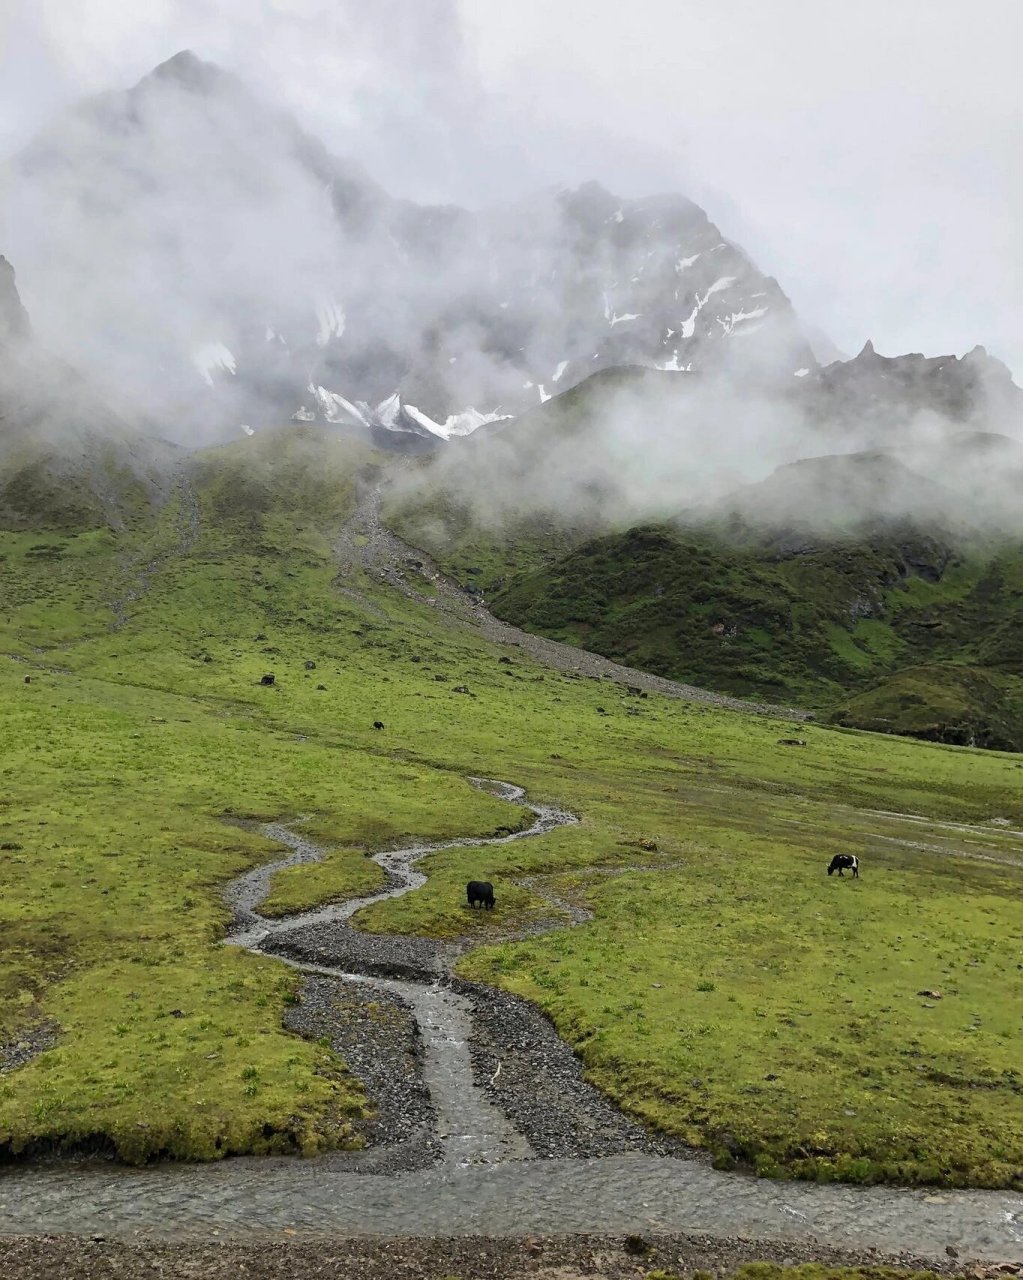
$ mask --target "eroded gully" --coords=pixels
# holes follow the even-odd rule
[[[236,919],[226,941],[294,964],[315,980],[363,984],[397,997],[412,1011],[422,1038],[422,1073],[432,1102],[434,1163],[407,1172],[381,1173],[359,1165],[367,1153],[340,1153],[315,1159],[236,1159],[203,1166],[164,1165],[140,1169],[91,1164],[14,1168],[0,1176],[0,1233],[144,1234],[156,1238],[252,1238],[283,1231],[334,1236],[384,1235],[421,1236],[598,1233],[621,1231],[675,1232],[779,1241],[820,1241],[836,1248],[944,1258],[950,1244],[966,1257],[1023,1261],[1023,1198],[1013,1193],[781,1183],[713,1170],[703,1159],[635,1149],[601,1157],[538,1158],[526,1134],[493,1100],[502,1095],[475,1069],[470,1047],[474,1005],[468,994],[448,984],[447,973],[456,951],[410,939],[368,939],[346,923],[362,906],[409,892],[426,881],[413,864],[429,852],[460,846],[483,846],[539,836],[576,819],[558,808],[531,803],[510,783],[474,782],[531,810],[532,824],[509,835],[413,845],[375,855],[389,878],[377,894],[273,921],[257,914],[274,870],[318,857],[322,852],[291,829],[271,824],[263,831],[289,849],[289,856],[239,877],[225,892]],[[354,966],[337,962],[336,955],[355,958]]]

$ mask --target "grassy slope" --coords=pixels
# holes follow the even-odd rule
[[[1023,681],[961,664],[946,663],[915,666],[899,670],[880,683],[843,701],[831,714],[835,723],[882,732],[890,732],[963,745],[976,745],[998,749],[1019,749],[1023,744]]]
[[[875,841],[872,808],[982,821],[996,815],[1023,822],[1016,762],[1008,757],[811,727],[805,750],[777,746],[787,726],[672,701],[623,699],[606,686],[537,670],[515,650],[513,664],[432,614],[373,587],[386,622],[336,592],[325,525],[339,513],[333,495],[297,521],[286,510],[304,488],[300,470],[255,520],[247,498],[231,498],[231,460],[203,482],[204,533],[188,557],[163,561],[118,633],[99,602],[123,591],[122,558],[104,534],[63,539],[64,550],[40,558],[19,535],[3,535],[4,575],[25,609],[3,614],[0,649],[24,659],[3,664],[4,789],[0,841],[21,845],[3,860],[2,1036],[17,1036],[47,1017],[63,1028],[58,1046],[0,1082],[0,1138],[12,1148],[34,1139],[103,1135],[132,1159],[163,1150],[193,1157],[285,1145],[306,1150],[350,1140],[347,1118],[363,1104],[359,1087],[326,1051],[282,1032],[279,1017],[296,979],[272,962],[216,946],[225,921],[217,886],[273,850],[222,816],[309,817],[305,829],[344,850],[373,848],[410,834],[437,837],[517,823],[520,812],[465,785],[464,774],[508,778],[583,815],[579,826],[505,848],[435,854],[425,890],[366,913],[370,926],[450,933],[468,912],[452,905],[471,869],[498,881],[499,910],[472,921],[483,940],[508,922],[548,912],[536,895],[508,884],[512,872],[550,873],[557,891],[592,904],[595,921],[571,932],[474,953],[465,968],[537,998],[584,1057],[593,1078],[635,1112],[718,1150],[728,1147],[805,1174],[1011,1183],[1023,1162],[1023,1117],[1011,1039],[1023,1016],[1015,970],[1021,937],[1020,872]],[[304,903],[353,892],[349,855],[289,873],[279,890]],[[867,854],[859,884],[823,876],[829,853],[842,847]],[[587,867],[651,866],[658,874],[586,875]],[[171,509],[140,554],[173,541]],[[947,994],[929,1010],[914,993],[936,985]],[[926,822],[913,831],[918,843],[935,838]],[[256,683],[266,669],[278,677],[270,690]],[[1013,843],[995,830],[983,847]],[[449,693],[464,681],[476,698]]]
[[[941,739],[1011,749],[1023,747],[1023,654],[1018,645],[1023,558],[1016,548],[956,561],[944,568],[939,544],[915,536],[839,544],[787,558],[757,547],[732,546],[705,533],[646,526],[591,541],[553,564],[514,577],[493,600],[495,612],[520,626],[579,644],[633,665],[739,695],[796,701],[816,708],[842,705],[842,722],[859,727],[933,734]],[[919,717],[904,715],[905,682],[890,678],[903,668],[922,664],[932,673],[916,675],[914,696],[922,698]],[[948,664],[967,664],[982,669],[972,678]],[[919,575],[922,567],[928,575],[942,573],[938,582]],[[955,685],[958,697],[949,701],[948,685]],[[872,688],[866,699],[847,697]]]
[[[311,866],[306,864],[283,869],[273,876],[270,891],[261,907],[261,914],[273,918],[283,917],[334,901],[343,901],[372,894],[387,881],[383,870],[366,856],[372,851],[364,848],[342,848],[332,850],[318,863]]]
[[[475,438],[457,453],[419,464],[385,504],[386,519],[405,539],[428,550],[451,576],[484,590],[495,613],[513,623],[650,670],[734,694],[829,709],[839,707],[845,724],[1007,749],[1023,749],[1023,552],[1019,546],[968,546],[967,532],[952,521],[944,533],[878,525],[881,510],[940,510],[940,488],[882,453],[811,460],[785,468],[736,495],[736,513],[702,525],[628,528],[613,492],[590,494],[591,521],[566,517],[565,492],[582,501],[590,451],[602,449],[599,425],[613,411],[627,413],[630,395],[640,397],[647,413],[676,414],[689,377],[619,369],[595,376],[489,437]],[[906,714],[907,681],[892,678],[905,667],[917,667],[910,698],[923,698],[922,709]],[[988,682],[983,686],[947,664],[973,666]],[[874,513],[874,533],[866,535],[856,513]],[[831,541],[805,532],[813,524],[832,530]],[[785,529],[782,535],[755,534],[753,525]]]

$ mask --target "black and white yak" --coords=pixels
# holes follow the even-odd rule
[[[859,868],[858,859],[855,855],[845,854],[837,854],[832,859],[827,869],[827,873],[830,877],[837,869],[839,876],[843,876],[844,869],[851,869],[853,878],[859,878]]]

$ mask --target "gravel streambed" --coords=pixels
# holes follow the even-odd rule
[[[351,916],[368,903],[398,897],[426,883],[414,864],[429,851],[460,846],[502,844],[535,836],[576,821],[575,816],[551,806],[529,804],[521,788],[494,780],[472,779],[473,784],[524,807],[533,821],[503,835],[406,846],[377,853],[373,858],[386,874],[386,884],[374,894],[272,920],[258,914],[276,870],[321,859],[324,851],[287,825],[267,824],[261,831],[288,849],[287,855],[238,877],[224,891],[235,921],[226,942],[279,958],[305,972],[298,1006],[289,1013],[285,1024],[302,1034],[327,1039],[365,1084],[376,1116],[363,1132],[370,1151],[344,1157],[349,1165],[373,1172],[411,1172],[438,1161],[459,1166],[531,1158],[535,1153],[526,1134],[502,1106],[500,1095],[488,1096],[472,1066],[474,1000],[447,976],[467,942],[443,943],[431,939],[361,933],[350,926]],[[386,997],[391,1019],[371,1023],[374,996]],[[416,1038],[409,1043],[409,1024]]]
[[[1023,1274],[1022,1269],[967,1268],[953,1260],[923,1259],[910,1253],[848,1252],[818,1242],[785,1244],[736,1238],[724,1239],[695,1235],[612,1236],[537,1236],[520,1240],[507,1238],[325,1239],[313,1242],[266,1241],[256,1245],[228,1243],[184,1244],[91,1240],[64,1236],[0,1238],[0,1273],[12,1280],[150,1280],[173,1277],[177,1280],[353,1280],[550,1280],[638,1280],[654,1268],[685,1277],[699,1269],[723,1280],[745,1263],[761,1261],[792,1265],[810,1261],[836,1266],[887,1266],[978,1280],[999,1280]]]
[[[308,973],[303,980],[299,1004],[288,1009],[284,1021],[287,1028],[310,1039],[327,1040],[363,1083],[374,1115],[359,1126],[367,1145],[364,1151],[344,1154],[353,1168],[372,1173],[390,1173],[427,1167],[441,1159],[441,1149],[436,1137],[436,1113],[423,1075],[424,1051],[423,1040],[417,1020],[406,1002],[390,991]]]
[[[99,1227],[122,1241],[89,1258],[89,1271],[72,1271],[85,1242],[53,1245],[64,1257],[48,1274],[69,1275],[458,1275],[464,1280],[545,1272],[551,1277],[641,1275],[655,1266],[676,1267],[673,1240],[692,1269],[694,1231],[705,1233],[701,1266],[716,1270],[747,1258],[880,1260],[874,1249],[905,1250],[942,1263],[950,1256],[1023,1263],[1023,1200],[1012,1193],[777,1183],[719,1171],[630,1121],[584,1081],[580,1064],[540,1012],[522,1000],[449,977],[450,950],[419,939],[354,939],[346,920],[363,903],[409,891],[424,879],[411,865],[426,852],[455,845],[497,844],[541,834],[574,819],[558,809],[528,804],[518,787],[482,783],[533,811],[533,825],[512,835],[412,846],[376,856],[398,882],[374,896],[277,921],[263,920],[253,890],[259,870],[234,882],[238,925],[226,941],[275,954],[304,971],[303,1003],[289,1013],[289,1025],[306,1035],[326,1036],[365,1081],[378,1113],[364,1131],[370,1150],[305,1161],[240,1159],[202,1166],[23,1168],[0,1180],[0,1232],[72,1232],[86,1238]],[[625,1259],[607,1232],[662,1233],[665,1244],[641,1243]],[[132,1253],[131,1237],[149,1236],[148,1252]],[[342,966],[355,962],[378,968],[370,977]],[[581,1233],[566,1245],[553,1241],[558,1233]],[[609,1260],[598,1252],[602,1239],[616,1252]],[[39,1255],[29,1245],[22,1255],[32,1267]],[[216,1271],[219,1258],[228,1258],[231,1270]]]
[[[627,1116],[583,1078],[583,1062],[559,1036],[543,1012],[523,999],[474,984],[456,982],[457,988],[467,994],[473,1005],[473,1031],[469,1046],[474,1077],[528,1139],[536,1156],[546,1158],[609,1156],[629,1152],[696,1158],[692,1149],[668,1135],[655,1135]]]

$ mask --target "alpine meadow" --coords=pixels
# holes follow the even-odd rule
[[[278,39],[283,68],[312,30],[305,0],[290,17],[239,18],[236,60],[214,34],[142,75],[68,101],[0,162],[0,933],[0,1267],[9,1275],[366,1276],[894,1280],[927,1275],[1017,1275],[1023,1254],[1023,394],[982,328],[962,354],[841,354],[731,233],[737,218],[712,197],[614,195],[603,182],[521,183],[513,199],[408,192],[444,128],[486,181],[511,109],[479,88],[474,152],[457,128],[470,111],[440,70],[504,28],[444,0],[386,6],[432,70],[398,40],[391,88],[360,77],[386,57],[382,14],[321,14],[323,59],[309,61],[309,92],[254,76],[254,50]],[[409,174],[392,183],[309,95],[342,46],[353,67],[339,123],[408,134]],[[420,134],[398,108],[418,84],[439,134]],[[553,130],[535,173],[578,136]]]

